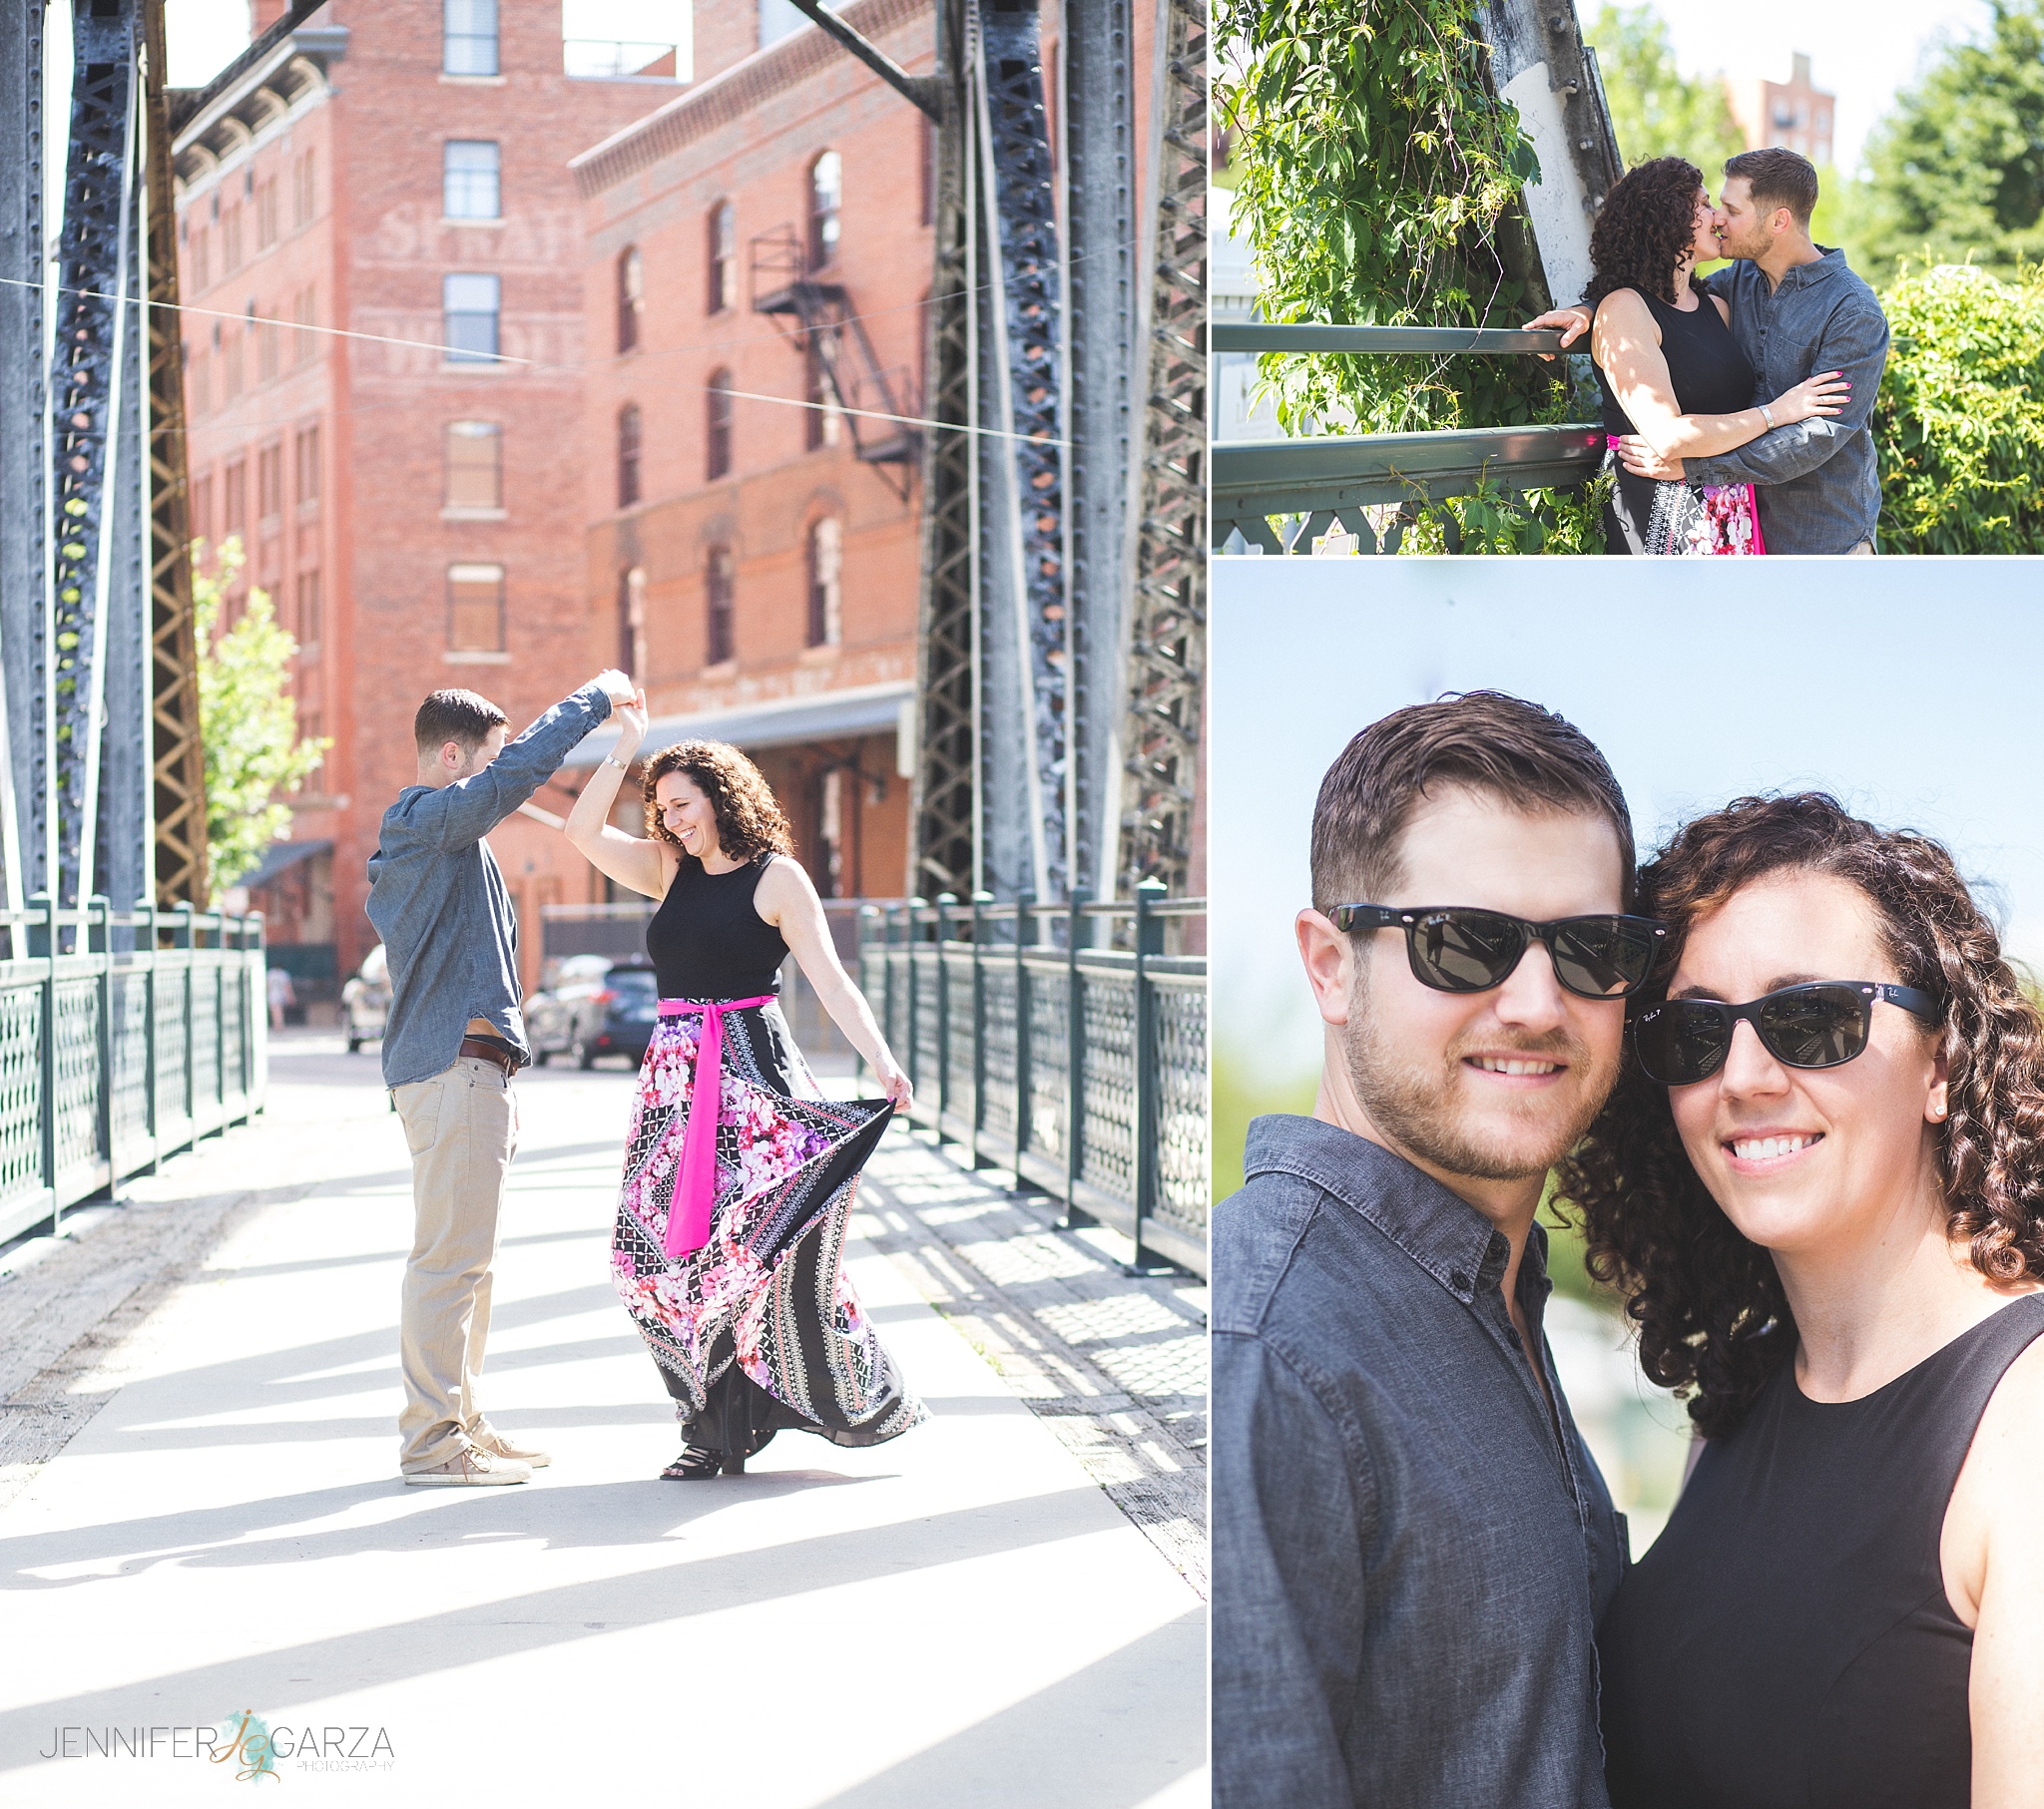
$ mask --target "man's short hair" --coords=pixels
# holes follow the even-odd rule
[[[1746,179],[1757,211],[1767,214],[1786,206],[1806,233],[1819,192],[1815,168],[1807,159],[1784,147],[1770,147],[1737,154],[1725,164],[1726,177]]]
[[[1631,909],[1635,880],[1635,846],[1629,811],[1615,775],[1597,747],[1573,724],[1539,705],[1494,690],[1478,690],[1396,710],[1356,734],[1323,777],[1314,812],[1311,845],[1312,903],[1323,912],[1341,903],[1379,902],[1402,878],[1401,841],[1415,810],[1438,788],[1462,785],[1529,814],[1576,812],[1604,818],[1618,834],[1623,908]],[[1469,901],[1446,898],[1415,902],[1449,906]]]
[[[415,740],[421,756],[434,753],[450,739],[470,752],[481,746],[495,727],[508,724],[508,717],[500,708],[476,692],[461,688],[435,690],[424,699],[415,716]]]

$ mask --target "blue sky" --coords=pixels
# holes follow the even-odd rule
[[[1775,561],[1763,568],[1683,561],[1356,559],[1217,560],[1211,621],[1210,884],[1216,1042],[1254,1050],[1273,1080],[1317,1069],[1319,1036],[1297,969],[1289,921],[1307,897],[1307,846],[1313,800],[1323,771],[1353,733],[1388,710],[1450,690],[1496,686],[1560,710],[1601,745],[1625,789],[1643,852],[1689,816],[1747,791],[1824,787],[1880,823],[1912,826],[1945,840],[1999,922],[2012,955],[2044,971],[2044,573],[2037,562],[1989,560]]]

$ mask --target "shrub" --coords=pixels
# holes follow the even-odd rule
[[[2044,269],[2032,267],[2007,283],[1971,266],[1947,265],[1903,277],[1882,297],[1893,337],[1872,423],[1881,465],[1880,544],[1884,552],[1934,554],[2032,554],[2044,552],[2044,501],[2040,501],[2035,473],[2044,468]]]

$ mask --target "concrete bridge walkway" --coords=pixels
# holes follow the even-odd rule
[[[411,1218],[406,1147],[370,1057],[306,1035],[274,1044],[269,1112],[52,1238],[0,1251],[0,1799],[24,1805],[222,1802],[271,1782],[210,1758],[252,1713],[276,1734],[278,1801],[546,1803],[611,1791],[668,1803],[797,1809],[1028,1805],[1113,1809],[1205,1803],[1204,1339],[1193,1285],[1121,1279],[1102,1238],[1053,1232],[1047,1212],[956,1166],[925,1137],[895,1132],[872,1167],[851,1259],[855,1283],[933,1419],[897,1442],[861,1453],[784,1433],[743,1478],[689,1486],[654,1480],[678,1445],[669,1404],[606,1279],[605,1250],[632,1082],[622,1071],[524,1076],[522,1144],[507,1205],[483,1400],[497,1426],[555,1455],[529,1488],[410,1490],[396,1480],[396,1307]]]

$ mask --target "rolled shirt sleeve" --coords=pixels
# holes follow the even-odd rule
[[[1311,1386],[1256,1336],[1217,1333],[1213,1350],[1214,1628],[1213,1731],[1216,1809],[1350,1809],[1355,1800],[1344,1744],[1364,1641],[1362,1531],[1354,1480],[1356,1452]]]
[[[479,772],[434,790],[410,805],[409,819],[418,834],[439,848],[451,850],[477,842],[528,799],[550,778],[576,744],[612,713],[609,694],[592,682],[547,710]]]

